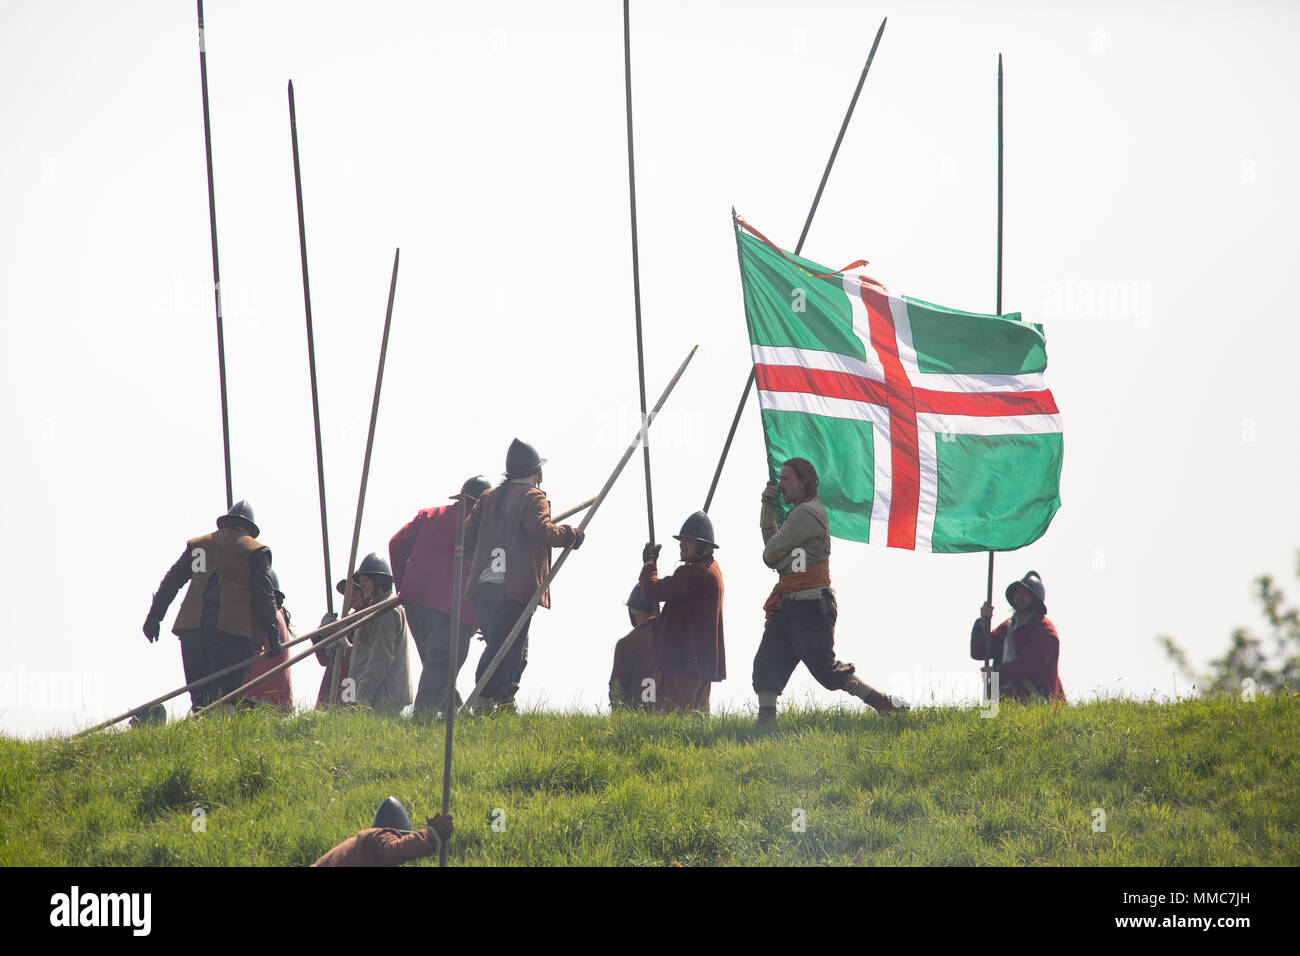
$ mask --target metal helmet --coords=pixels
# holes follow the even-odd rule
[[[657,605],[645,598],[639,584],[632,589],[632,591],[625,605],[632,611],[652,614],[657,612]]]
[[[144,711],[139,711],[131,716],[131,727],[149,725],[164,725],[167,721],[167,710],[160,702]]]
[[[672,536],[677,540],[688,538],[696,539],[707,545],[715,548],[719,547],[714,539],[714,531],[712,522],[707,513],[701,511],[697,511],[686,519],[681,528],[679,534]]]
[[[255,539],[261,533],[255,522],[251,505],[247,500],[240,500],[230,507],[227,513],[217,518],[216,524],[219,529],[227,527],[233,520],[238,520],[248,525],[251,530],[251,534]]]
[[[362,574],[372,577],[380,587],[391,585],[393,580],[391,568],[388,562],[376,553],[372,552],[364,557],[354,572],[353,579]],[[336,587],[339,593],[344,594],[346,590],[347,579],[345,578],[337,583]]]
[[[626,603],[629,611],[629,621],[634,628],[638,626],[634,615],[638,613],[649,615],[653,618],[658,616],[659,605],[646,599],[638,583],[633,589]]]
[[[411,822],[406,810],[395,797],[389,796],[379,805],[373,821],[372,826],[378,828],[389,828],[401,830],[411,830]]]
[[[1030,570],[1021,580],[1013,582],[1006,590],[1005,595],[1008,603],[1012,603],[1012,596],[1017,588],[1025,588],[1035,597],[1043,613],[1046,614],[1045,597],[1045,588],[1038,572]]]
[[[510,478],[518,478],[526,476],[539,469],[547,460],[541,458],[534,447],[515,438],[507,451],[505,477]]]
[[[481,474],[468,479],[464,482],[458,495],[451,496],[451,500],[464,499],[468,506],[472,506],[491,485]]]
[[[276,598],[279,602],[284,603],[285,595],[281,588],[278,576],[273,567],[270,571],[270,579],[273,591]]]

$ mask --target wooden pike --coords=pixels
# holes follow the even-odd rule
[[[318,479],[318,494],[322,535],[327,613],[334,614],[333,598],[334,588],[331,580],[322,445],[313,328],[310,294],[304,211],[293,81],[288,82],[288,97],[300,246],[300,254],[306,322],[308,356]]]
[[[862,72],[845,115],[795,249],[795,256],[800,254],[849,123],[872,63],[887,21],[886,17],[879,26]],[[752,366],[734,416],[702,510],[708,512],[719,482],[720,476],[748,397],[755,380],[755,371]]]
[[[390,330],[400,255],[400,249],[396,249],[394,258],[378,367],[362,474],[344,594],[343,613],[346,614],[351,605],[351,599],[361,524],[377,419],[377,415]],[[331,675],[338,675],[340,666],[342,646],[336,643],[332,659]],[[331,681],[329,707],[336,707],[339,682],[335,676]]]
[[[210,233],[217,335],[219,373],[227,510],[233,505],[229,428],[222,306],[221,298],[214,183],[206,60],[203,0],[197,0],[201,83],[210,222]]]
[[[459,635],[461,620],[462,584],[464,553],[465,495],[457,494],[457,530],[453,561],[452,622],[450,636],[450,654],[448,662],[448,685],[444,708],[446,719],[441,811],[443,815],[449,814],[453,739],[454,735],[455,701],[455,688],[459,657]],[[447,840],[440,841],[439,867],[447,866]]]

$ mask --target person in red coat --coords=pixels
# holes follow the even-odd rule
[[[664,580],[658,577],[656,565],[661,546],[648,542],[643,551],[643,564],[639,583],[642,595],[649,601],[665,603],[654,625],[653,666],[655,673],[654,711],[662,712],[685,710],[709,713],[711,683],[726,679],[723,627],[723,579],[713,553],[717,547],[710,517],[701,511],[689,516],[676,538],[680,543],[680,556],[684,564]]]
[[[1048,699],[1064,703],[1065,697],[1058,673],[1059,638],[1054,626],[1046,617],[1045,588],[1037,572],[1031,570],[1020,580],[1009,585],[1005,593],[1014,610],[1012,617],[989,632],[994,606],[986,601],[971,631],[971,658],[978,660],[993,659],[993,669],[999,674],[999,697],[1011,697],[1023,702]]]
[[[457,506],[453,504],[423,509],[390,540],[389,550],[394,583],[404,603],[411,632],[421,659],[422,670],[414,703],[414,714],[427,715],[446,711],[445,701],[451,664],[452,605]],[[462,600],[460,607],[461,619],[454,668],[457,674],[467,658],[470,643],[478,624],[472,601]],[[482,493],[491,486],[481,475],[464,481],[460,494],[451,499],[464,499],[464,513],[467,518]],[[463,591],[469,580],[470,559],[463,563],[461,587]],[[461,702],[457,692],[455,706]]]
[[[243,698],[243,702],[261,702],[286,711],[293,711],[294,700],[289,667],[252,687]],[[281,646],[287,645],[293,637],[290,627],[290,612],[284,605],[285,593],[281,590],[277,573],[272,568],[270,575],[275,601],[278,636]],[[252,662],[249,677],[250,681],[273,669],[283,662],[283,657],[277,658],[260,658]]]

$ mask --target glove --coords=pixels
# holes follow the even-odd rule
[[[338,620],[338,616],[337,613],[331,611],[326,613],[322,616],[319,627],[323,627]]]
[[[644,547],[642,552],[643,564],[656,563],[662,546],[651,543],[647,543]]]
[[[143,627],[143,632],[150,643],[155,643],[158,639],[160,631],[160,622],[152,619],[147,619]]]
[[[578,550],[585,539],[585,532],[579,529],[568,526],[564,526],[570,528],[574,534],[574,540],[570,547],[573,550]]]
[[[451,838],[453,831],[452,817],[449,815],[441,815],[427,819],[427,826],[437,834],[441,840],[445,841]]]
[[[276,659],[283,657],[284,653],[284,647],[280,642],[277,635],[272,635],[267,642],[267,658]]]
[[[763,502],[774,505],[778,502],[780,492],[777,480],[769,480],[766,485],[761,496]]]

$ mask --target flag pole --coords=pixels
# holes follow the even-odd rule
[[[313,329],[310,296],[303,198],[301,180],[293,81],[288,81],[288,98],[300,244],[300,253],[306,321],[308,355],[318,479],[318,494],[322,534],[327,612],[332,615],[334,611],[332,596],[334,592],[331,580],[322,447]]]
[[[453,565],[452,622],[450,636],[450,654],[448,662],[448,685],[444,711],[446,718],[441,813],[445,815],[449,814],[454,720],[455,712],[455,688],[458,669],[463,581],[465,505],[464,495],[460,493],[457,497],[456,514],[457,526]],[[443,838],[440,842],[439,867],[447,866],[447,840]]]
[[[887,17],[882,20],[874,39],[863,69],[838,133],[795,250],[795,256],[801,253],[805,240],[823,194],[824,189],[860,94],[866,79],[887,21]],[[754,383],[756,373],[751,364],[746,384],[736,410],[707,495],[703,510],[708,513],[719,481],[720,476],[748,397]]]
[[[227,509],[233,506],[226,374],[225,363],[223,320],[221,300],[216,216],[206,59],[203,0],[197,0],[198,32],[205,149],[210,219],[210,228],[217,338]]]
[[[1002,315],[1003,212],[1003,63],[1001,52],[998,58],[997,99],[997,227],[996,250],[996,314]],[[986,684],[986,698],[992,700],[991,618],[986,624],[985,657],[983,671]],[[988,553],[986,603],[992,605],[994,570],[994,553],[991,549]]]
[[[645,479],[649,542],[655,542],[649,440],[644,431],[646,424],[646,395],[642,327],[634,160],[631,75],[630,58],[630,37],[629,0],[623,0],[624,30],[626,124],[631,228],[631,241],[634,295],[638,377]]]
[[[572,550],[571,546],[566,547],[539,585],[532,598],[522,611],[502,645],[487,667],[474,689],[464,703],[463,708],[471,708],[478,700],[482,691],[502,662],[520,632],[524,627]],[[698,348],[697,344],[690,351],[664,390],[642,426],[629,444],[622,457],[578,527],[578,531],[584,531],[619,476],[655,417],[676,385]]]
[[[377,418],[377,414],[389,336],[400,254],[400,247],[395,252],[387,304],[386,314],[368,434],[353,532],[342,610],[345,616],[350,607],[360,530]],[[339,685],[338,675],[341,662],[342,641],[335,645],[332,659],[329,704],[331,708],[336,707]]]

